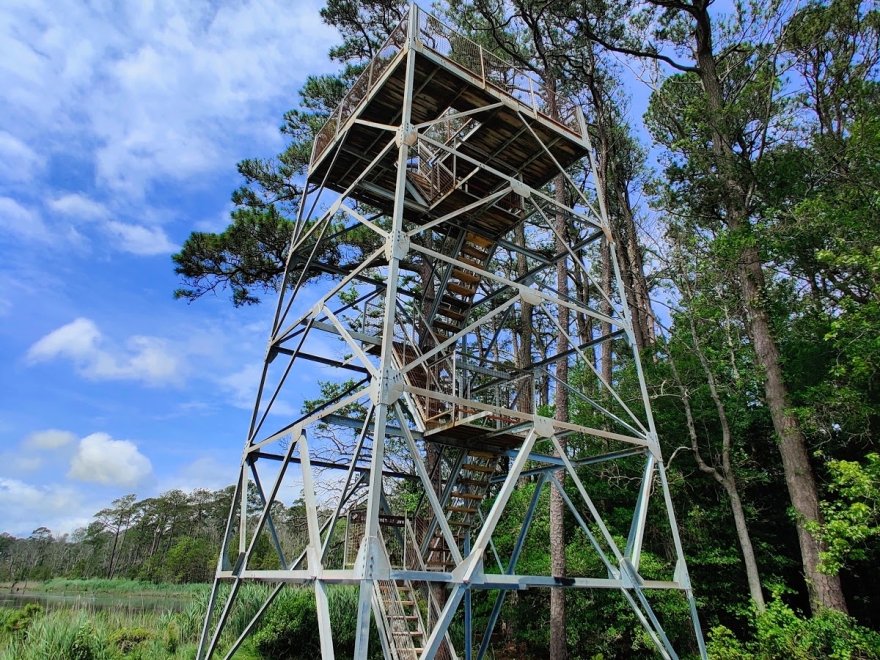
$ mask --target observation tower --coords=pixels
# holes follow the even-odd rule
[[[662,657],[679,657],[650,604],[652,590],[680,591],[694,632],[688,648],[706,654],[620,272],[612,246],[612,290],[597,285],[593,258],[601,241],[614,242],[582,110],[531,72],[516,69],[414,5],[317,135],[268,343],[259,390],[241,459],[236,487],[197,657],[216,656],[245,581],[270,583],[265,601],[240,636],[221,650],[230,658],[281,590],[293,585],[313,589],[323,659],[344,656],[328,603],[339,584],[358,588],[354,657],[366,659],[371,637],[388,659],[481,658],[488,653],[507,593],[540,588],[616,590],[633,611]],[[521,573],[517,563],[530,544],[548,545],[531,527],[541,498],[555,488],[565,502],[570,541],[580,542],[595,571],[561,576]],[[597,479],[608,478],[619,464],[638,465],[628,528],[614,530],[589,494]],[[608,341],[636,372],[638,395],[622,394],[597,369],[597,350]],[[644,574],[641,561],[649,515],[664,533],[668,572]],[[525,362],[518,347],[523,319],[539,319],[554,331]],[[580,411],[579,424],[545,415],[556,388],[567,388]],[[571,362],[595,385],[587,393],[555,376],[560,363]],[[324,396],[297,415],[287,402],[293,393],[312,390],[322,380]],[[562,295],[556,285],[558,264],[591,295]],[[593,187],[579,187],[569,173],[580,166]],[[276,559],[256,564],[257,549],[269,545]],[[515,533],[494,539],[499,524]]]

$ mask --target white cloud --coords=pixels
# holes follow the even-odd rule
[[[55,429],[48,429],[30,433],[23,443],[26,448],[45,449],[56,449],[73,442],[77,438],[74,433],[67,431]]]
[[[10,233],[29,241],[48,242],[51,238],[51,233],[38,213],[33,210],[24,206],[14,199],[7,197],[0,197],[0,230],[4,233]]]
[[[81,193],[68,193],[49,201],[47,205],[52,210],[64,215],[73,217],[79,219],[90,221],[103,219],[108,216],[108,210],[104,205],[96,201]]]
[[[106,433],[94,433],[80,440],[76,453],[72,459],[68,477],[87,482],[119,486],[132,487],[141,483],[152,474],[152,465],[149,459],[141,453],[133,442],[126,440],[115,440]]]
[[[86,318],[79,318],[45,335],[31,346],[27,353],[27,360],[33,364],[64,357],[73,362],[80,374],[93,380],[133,380],[152,385],[178,382],[182,375],[182,364],[179,358],[172,354],[164,339],[145,336],[132,336],[126,341],[123,349],[110,346],[94,322]]]
[[[21,140],[6,131],[0,131],[0,180],[12,182],[28,182],[45,165],[45,159],[37,153]]]
[[[219,379],[220,386],[228,394],[231,405],[244,410],[253,410],[262,372],[262,365],[256,360],[237,371]],[[271,414],[292,417],[296,412],[293,406],[280,396],[273,404]],[[274,391],[273,386],[275,381],[267,381],[262,403],[263,407]],[[285,389],[291,389],[292,380],[288,379]]]
[[[271,105],[277,112],[295,101],[293,94],[307,71],[318,73],[332,69],[325,56],[327,44],[335,40],[335,32],[319,18],[320,1],[249,0],[225,3],[202,0],[185,3],[163,0],[147,3],[52,3],[47,0],[11,0],[4,4],[5,21],[0,21],[0,83],[5,88],[0,111],[10,122],[38,140],[53,132],[64,136],[73,155],[93,159],[99,183],[140,198],[151,184],[169,178],[178,180],[230,167],[240,155],[230,152],[231,139],[265,142],[266,108]]]
[[[177,246],[171,242],[163,229],[159,227],[148,227],[114,221],[106,222],[105,229],[119,242],[115,243],[121,250],[139,255],[146,255],[169,254],[177,250]]]
[[[238,457],[231,456],[229,462],[222,462],[212,456],[205,456],[197,459],[180,469],[177,473],[161,483],[158,490],[163,491],[178,489],[188,492],[203,488],[214,490],[218,490],[229,485],[235,480]]]
[[[56,484],[44,485],[34,485],[19,480],[0,477],[0,530],[21,536],[25,536],[38,526],[46,526],[56,534],[70,532],[77,527],[87,524],[90,518],[90,512],[81,493],[73,488]]]

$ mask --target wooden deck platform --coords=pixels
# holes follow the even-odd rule
[[[473,71],[427,47],[415,49],[415,85],[410,122],[415,125],[437,119],[449,113],[474,111],[487,106],[495,106],[468,116],[466,137],[456,136],[455,147],[462,156],[453,156],[432,145],[432,167],[442,168],[447,190],[432,200],[425,189],[423,177],[418,176],[416,162],[411,163],[410,183],[405,205],[406,221],[422,224],[468,205],[508,185],[504,178],[477,166],[475,162],[493,169],[502,175],[516,178],[535,188],[543,187],[559,170],[557,164],[566,167],[583,158],[586,152],[580,137],[570,126],[552,119],[512,96],[509,90],[475,76]],[[394,54],[375,78],[347,119],[331,119],[334,136],[325,136],[317,143],[309,178],[314,183],[324,182],[327,188],[343,193],[394,138],[394,132],[358,121],[394,126],[400,122],[404,100],[404,85],[407,50],[403,49]],[[392,147],[350,195],[354,198],[390,213],[393,206],[396,178],[397,150]],[[499,238],[520,221],[518,209],[503,201],[468,214],[465,227],[488,237]]]
[[[504,451],[521,447],[524,440],[524,435],[513,433],[498,433],[494,428],[469,424],[459,424],[454,426],[426,434],[423,439],[427,442],[431,442],[468,450],[477,450],[486,449],[494,451]]]

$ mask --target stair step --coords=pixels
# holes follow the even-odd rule
[[[432,328],[438,328],[442,330],[446,330],[453,333],[457,333],[461,330],[461,326],[456,325],[440,320],[435,319],[432,324]]]
[[[437,313],[457,321],[463,321],[466,315],[465,312],[465,308],[461,307],[456,308],[449,306],[443,305],[437,308]]]
[[[484,487],[488,484],[488,480],[479,480],[468,478],[459,478],[457,481],[458,484],[464,485],[468,485],[478,487]]]
[[[461,521],[451,520],[447,522],[450,526],[465,527],[470,527],[472,526],[470,521]]]
[[[480,500],[484,499],[484,495],[476,493],[455,492],[451,493],[451,498],[457,498],[473,500]]]
[[[473,232],[468,232],[466,235],[466,241],[482,247],[487,248],[495,242],[491,239],[482,236]]]
[[[452,282],[448,282],[446,288],[450,291],[464,297],[468,298],[472,298],[476,292],[476,287],[467,287],[463,285]]]
[[[483,465],[476,463],[464,463],[460,466],[462,470],[473,471],[485,473],[494,473],[496,469],[496,466],[492,465],[491,466]]]
[[[473,244],[467,242],[462,245],[461,252],[463,253],[481,260],[484,264],[488,257],[488,253],[484,251],[477,246]]]
[[[470,305],[470,301],[447,294],[444,294],[441,299],[441,304],[455,309],[466,310]]]
[[[399,619],[411,621],[420,619],[418,615],[391,615],[390,618],[395,619]]]
[[[390,634],[400,636],[412,636],[410,637],[418,636],[424,637],[425,633],[421,631],[392,631]]]
[[[458,260],[468,265],[478,268],[482,269],[484,264],[483,260],[479,260],[464,254],[460,253],[457,257]]]
[[[454,268],[452,271],[452,276],[466,283],[475,284],[481,280],[481,276],[463,269],[459,268]]]
[[[462,513],[471,514],[476,513],[477,509],[469,507],[448,506],[446,510],[453,513]]]
[[[470,456],[487,459],[495,459],[499,456],[497,453],[489,451],[478,450],[472,449],[467,449],[467,455]]]

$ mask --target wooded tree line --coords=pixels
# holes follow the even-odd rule
[[[439,8],[450,25],[500,56],[543,77],[558,92],[578,100],[586,113],[633,318],[634,336],[646,368],[681,530],[706,629],[723,624],[714,636],[728,645],[762,635],[769,611],[780,626],[787,625],[783,602],[821,620],[847,613],[865,626],[877,628],[880,545],[880,456],[878,452],[880,341],[880,100],[877,77],[880,58],[880,13],[869,3],[856,1],[735,3],[723,12],[707,0],[450,0]],[[329,0],[321,15],[342,37],[329,53],[340,65],[339,74],[309,77],[299,107],[286,113],[281,129],[289,144],[276,158],[246,160],[238,165],[244,184],[233,193],[232,224],[222,233],[193,233],[174,259],[184,285],[176,295],[193,301],[209,292],[228,291],[235,305],[253,304],[280,286],[287,246],[314,135],[407,9],[393,0]],[[549,634],[532,615],[544,593],[522,594],[504,612],[511,635],[528,648],[549,648],[556,659],[586,647],[616,657],[632,651],[619,632],[627,615],[604,594],[552,591]],[[595,374],[638,396],[632,361],[605,342],[590,365],[560,361],[554,376],[588,392],[599,392]],[[511,323],[516,360],[521,367],[564,349],[563,337],[525,307]],[[555,575],[579,561],[560,502],[548,502],[536,524],[549,535],[548,556],[522,559],[551,564]],[[560,262],[553,288],[601,307],[602,292]],[[557,387],[541,401],[557,417],[588,423],[593,413]],[[129,564],[134,541],[117,542],[112,524],[103,529],[102,571]],[[625,473],[603,476],[596,503],[611,513],[624,500]],[[328,245],[328,260],[356,262],[371,248],[369,231],[341,245]],[[588,255],[597,266],[598,289],[611,287],[610,245],[603,244]],[[558,321],[586,339],[605,330],[561,309]],[[640,85],[649,86],[650,102],[643,119],[630,116],[628,97]],[[515,252],[498,251],[498,266],[520,276],[527,265]],[[561,217],[551,249],[579,243]],[[666,560],[659,544],[645,562]],[[567,194],[558,180],[548,186],[553,194]],[[583,448],[575,438],[566,449],[574,455]],[[674,614],[678,605],[664,602],[658,608]],[[574,181],[585,181],[584,172],[573,169]]]
[[[155,497],[138,500],[134,494],[120,497],[94,515],[91,523],[68,534],[54,534],[46,527],[38,527],[26,538],[17,538],[7,533],[0,534],[0,581],[13,583],[54,578],[120,578],[177,583],[205,582],[213,578],[219,549],[233,495],[234,487],[217,490],[198,489],[188,493],[174,489]],[[287,547],[297,547],[305,533],[297,517],[297,505],[288,507],[278,504],[272,513],[284,523],[278,534]],[[256,556],[257,563],[275,568],[277,557],[267,539],[261,539]],[[259,508],[258,493],[250,492],[249,503],[255,515]]]

